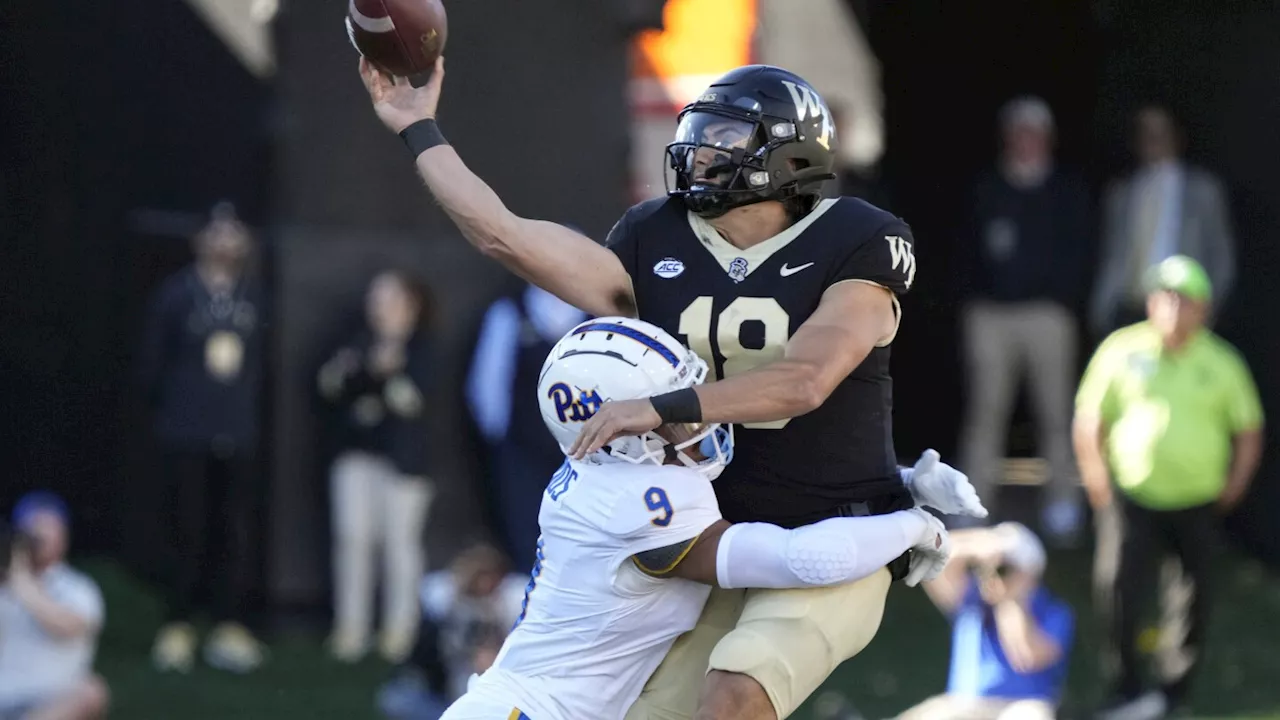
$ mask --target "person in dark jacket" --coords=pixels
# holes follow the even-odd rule
[[[332,653],[343,661],[356,662],[367,652],[371,632],[376,550],[380,544],[384,569],[382,627],[378,650],[387,661],[399,662],[410,652],[418,632],[417,587],[425,571],[423,529],[435,489],[430,478],[426,404],[431,395],[431,349],[425,321],[429,314],[427,290],[421,283],[402,272],[383,272],[372,281],[366,299],[367,327],[341,346],[321,368],[318,379],[320,394],[339,410],[343,446],[331,469],[335,625],[330,643]]]
[[[466,388],[466,406],[483,439],[484,464],[493,520],[501,547],[517,571],[528,573],[532,567],[539,530],[538,515],[541,497],[550,477],[564,460],[564,452],[546,430],[538,406],[536,388],[539,374],[550,350],[566,332],[587,318],[586,314],[531,284],[522,283],[494,301],[486,311],[472,357]]]
[[[264,361],[264,294],[258,279],[250,271],[253,240],[228,203],[215,207],[209,223],[195,236],[195,263],[167,278],[152,298],[140,356],[139,376],[152,413],[152,425],[164,478],[163,527],[168,536],[160,543],[171,551],[168,621],[156,638],[152,658],[159,669],[187,672],[193,664],[197,643],[192,617],[198,609],[209,610],[216,624],[205,646],[205,658],[211,665],[236,672],[250,672],[263,662],[264,648],[246,627],[246,616],[259,558],[263,490],[258,465]],[[199,607],[202,586],[209,586],[213,602],[206,608]]]
[[[1082,179],[1056,165],[1053,158],[1054,120],[1047,103],[1036,97],[1022,97],[1009,102],[1001,113],[1002,152],[997,166],[976,185],[971,228],[962,247],[962,327],[966,358],[968,404],[961,436],[962,467],[990,506],[1005,453],[1005,441],[1019,385],[1026,378],[1037,431],[1037,451],[1048,463],[1049,480],[1043,520],[1050,541],[1067,544],[1076,538],[1082,517],[1082,498],[1077,485],[1070,438],[1071,405],[1078,337],[1076,313],[1083,304],[1086,260],[1093,234],[1089,193]]]

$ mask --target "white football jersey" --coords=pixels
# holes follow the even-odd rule
[[[641,572],[629,558],[636,553],[669,546],[697,536],[721,517],[709,479],[683,466],[630,465],[622,462],[596,466],[567,460],[544,491],[539,517],[541,536],[521,615],[490,670],[473,682],[468,693],[488,708],[509,701],[512,717],[526,716],[532,720],[622,719],[678,636],[694,627],[710,591],[710,586],[675,578],[658,579]],[[464,711],[444,717],[469,717]]]

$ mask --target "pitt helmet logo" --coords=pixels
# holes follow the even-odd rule
[[[561,382],[553,385],[548,391],[548,398],[552,400],[558,418],[561,423],[576,422],[584,422],[591,418],[604,403],[595,389],[587,390],[577,388],[577,394],[566,384]]]

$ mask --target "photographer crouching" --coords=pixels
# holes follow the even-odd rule
[[[922,584],[933,603],[953,621],[950,673],[946,694],[933,697],[899,715],[900,720],[1049,720],[1054,719],[1066,678],[1068,657],[1074,634],[1073,611],[1040,584],[1045,564],[1045,550],[1036,535],[1019,523],[1006,522],[995,527],[952,531],[953,554],[950,563],[938,579]]]
[[[0,540],[8,555],[0,590],[0,720],[83,720],[104,717],[109,697],[105,683],[91,671],[104,612],[101,592],[93,580],[64,564],[69,538],[68,510],[62,500],[48,492],[33,492],[23,497],[13,509],[13,531]]]

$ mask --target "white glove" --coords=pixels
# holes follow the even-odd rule
[[[976,491],[965,474],[940,461],[940,454],[929,448],[910,471],[902,470],[902,478],[918,507],[931,507],[944,514],[985,518],[989,513],[981,502]]]
[[[917,544],[912,547],[908,574],[905,579],[905,585],[913,587],[923,581],[927,582],[939,576],[949,561],[952,552],[950,538],[944,525],[936,516],[922,509],[915,508],[906,512],[917,513],[926,520],[927,528]]]

